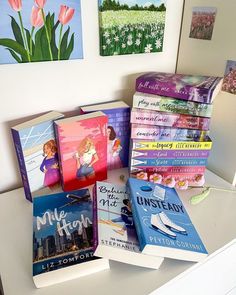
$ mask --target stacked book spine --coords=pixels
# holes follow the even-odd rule
[[[214,90],[221,81],[221,79],[216,77],[209,77],[174,75],[152,72],[136,78],[136,91],[133,97],[133,106],[131,114],[131,136],[130,159],[130,174],[134,177],[173,187],[184,189],[190,186],[202,186],[204,183],[204,174],[212,143],[209,137],[210,120],[213,107],[212,100],[216,93]],[[200,84],[190,87],[191,81],[198,82]],[[206,88],[210,86],[210,81],[214,81],[208,93]],[[204,92],[200,92],[202,84],[204,88]],[[181,92],[186,95],[181,98]],[[186,88],[186,81],[190,84]],[[189,92],[189,98],[185,93]],[[207,94],[207,101],[204,100]],[[200,96],[204,93],[203,97]]]

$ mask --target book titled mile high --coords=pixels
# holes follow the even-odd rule
[[[203,259],[207,256],[207,251],[195,227],[191,221],[186,210],[175,189],[142,180],[131,178],[128,179],[128,189],[130,193],[133,216],[139,240],[142,253],[152,255],[156,255],[169,258],[190,261],[199,261]]]

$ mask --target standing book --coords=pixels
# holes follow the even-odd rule
[[[107,116],[101,112],[94,112],[94,113],[83,115],[73,117],[59,120],[55,122],[55,129],[57,137],[59,152],[59,161],[60,165],[63,190],[68,191],[85,187],[107,178]]]
[[[221,89],[222,82],[222,78],[218,77],[208,76],[202,76],[188,75],[168,73],[158,72],[149,72],[145,74],[140,76],[136,80],[136,91],[144,93],[159,95],[176,98],[208,104],[212,103],[214,99]]]
[[[176,259],[190,261],[199,261],[203,259],[207,256],[207,251],[196,229],[191,221],[183,204],[174,188],[170,188],[149,182],[132,178],[129,178],[128,183],[128,188],[130,193],[133,215],[142,253],[152,255],[156,255]]]
[[[101,111],[108,116],[108,135],[107,154],[108,170],[123,168],[128,166],[129,149],[130,133],[130,108],[125,102],[121,101],[115,101],[111,102],[81,107],[81,113],[88,113],[96,111]]]
[[[57,147],[55,137],[53,125],[54,120],[64,117],[64,115],[54,111],[51,112],[13,127],[11,129],[13,139],[19,164],[22,181],[25,193],[26,199],[32,201],[34,194],[42,190],[49,192],[60,185],[60,175],[59,171]]]
[[[139,244],[134,225],[130,204],[126,190],[126,186],[117,185],[103,182],[97,182],[94,197],[94,218],[97,218],[94,222],[95,230],[95,255],[125,263],[154,269],[158,269],[163,261],[162,257],[153,256],[142,254],[139,249]]]
[[[93,221],[92,202],[90,197],[90,193],[88,189],[82,189],[80,190],[60,193],[35,197],[33,203],[33,277],[36,287],[40,288],[100,271],[109,268],[109,264],[108,260],[99,258],[94,256],[93,245]]]

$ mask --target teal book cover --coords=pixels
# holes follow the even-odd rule
[[[145,181],[132,178],[129,178],[128,183],[128,189],[130,193],[133,216],[139,239],[141,250],[143,253],[153,255],[158,255],[171,258],[192,261],[199,261],[207,255],[207,251],[181,200],[178,195],[175,189]]]

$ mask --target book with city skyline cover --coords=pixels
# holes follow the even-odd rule
[[[101,257],[133,265],[154,269],[158,269],[163,261],[163,257],[154,256],[142,254],[140,251],[140,247],[137,236],[132,216],[131,207],[125,185],[120,185],[103,182],[97,182],[94,188],[94,196],[93,200],[94,212],[94,239],[95,255]]]
[[[79,277],[109,268],[109,264],[108,260],[99,258],[94,256],[93,243],[93,219],[92,204],[89,189],[79,190],[35,197],[33,201],[33,279],[37,288],[39,288]]]

